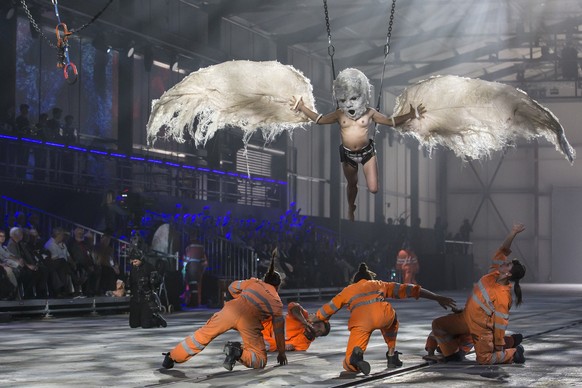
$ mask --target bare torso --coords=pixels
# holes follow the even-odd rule
[[[353,120],[348,117],[340,110],[336,110],[338,122],[340,126],[340,135],[343,146],[353,151],[360,150],[369,144],[369,125],[373,122],[372,117],[374,113],[373,109],[368,108],[364,114],[356,120]]]

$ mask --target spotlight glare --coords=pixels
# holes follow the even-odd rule
[[[134,54],[135,50],[134,46],[133,48],[132,46],[128,51],[127,53],[127,57],[130,58],[132,58]]]

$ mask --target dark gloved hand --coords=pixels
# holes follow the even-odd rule
[[[513,338],[514,342],[513,346],[514,348],[521,344],[521,343],[523,340],[523,335],[518,333],[519,334],[512,334],[511,337]]]

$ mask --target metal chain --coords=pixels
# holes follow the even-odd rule
[[[48,44],[51,48],[56,49],[58,49],[58,47],[52,43],[48,37],[44,34],[34,19],[25,1],[26,0],[21,0],[21,3],[28,18],[30,23],[33,27]]]
[[[113,1],[114,0],[109,0],[109,1],[105,6],[105,7],[98,12],[90,21],[79,28],[77,29],[71,29],[70,32],[72,34],[77,33],[81,31],[86,28],[98,19],[101,15],[109,6]]]
[[[393,0],[391,10],[386,40],[386,44],[384,46],[384,56],[383,67],[379,92],[377,105],[377,109],[379,112],[380,108],[383,85],[387,60],[388,55],[390,52],[391,37],[394,19],[396,0]]]
[[[389,19],[389,23],[386,42],[384,50],[384,53],[385,57],[389,54],[390,50],[391,36],[393,25],[395,10],[396,0],[393,0],[392,4],[390,17]]]
[[[378,111],[380,111],[382,96],[383,85],[385,74],[386,64],[388,55],[390,51],[391,36],[394,18],[395,10],[396,0],[393,0],[391,10],[386,40],[386,44],[384,46],[384,55],[383,68],[382,72],[381,81],[378,93],[378,97],[376,109]],[[373,139],[375,139],[375,136],[378,131],[378,123],[376,123],[373,135]]]
[[[328,38],[328,56],[329,54],[331,60],[332,70],[333,80],[335,80],[336,76],[334,61],[335,48],[333,44],[332,45],[331,31],[329,17],[327,2],[327,0],[323,0],[326,25],[327,32]]]

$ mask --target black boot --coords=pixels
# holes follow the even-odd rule
[[[167,321],[159,314],[154,312],[153,317],[157,327],[167,327]]]
[[[396,351],[395,350],[394,355],[390,356],[388,352],[386,353],[387,363],[387,367],[390,368],[401,367],[403,364],[399,357],[400,352]]]
[[[444,358],[445,363],[446,362],[459,362],[463,361],[464,358],[460,351],[458,351]]]
[[[522,364],[525,363],[524,349],[522,345],[518,345],[517,347],[516,345],[516,352],[514,353],[513,360],[514,363]]]
[[[162,363],[162,367],[166,369],[170,369],[174,367],[174,365],[175,361],[170,357],[170,352],[166,353],[162,353],[165,357]]]
[[[237,360],[239,360],[242,355],[242,348],[240,342],[227,342],[224,347],[223,351],[226,355],[223,365],[224,368],[230,371],[232,371],[235,364]]]
[[[523,340],[523,335],[521,334],[512,334],[511,337],[512,337],[514,342],[512,347],[516,348],[519,344],[520,345]]]
[[[364,361],[363,356],[364,352],[363,351],[360,347],[356,346],[353,350],[353,351],[350,357],[350,364],[355,367],[361,372],[365,375],[369,374],[371,369],[370,365],[368,362]]]

